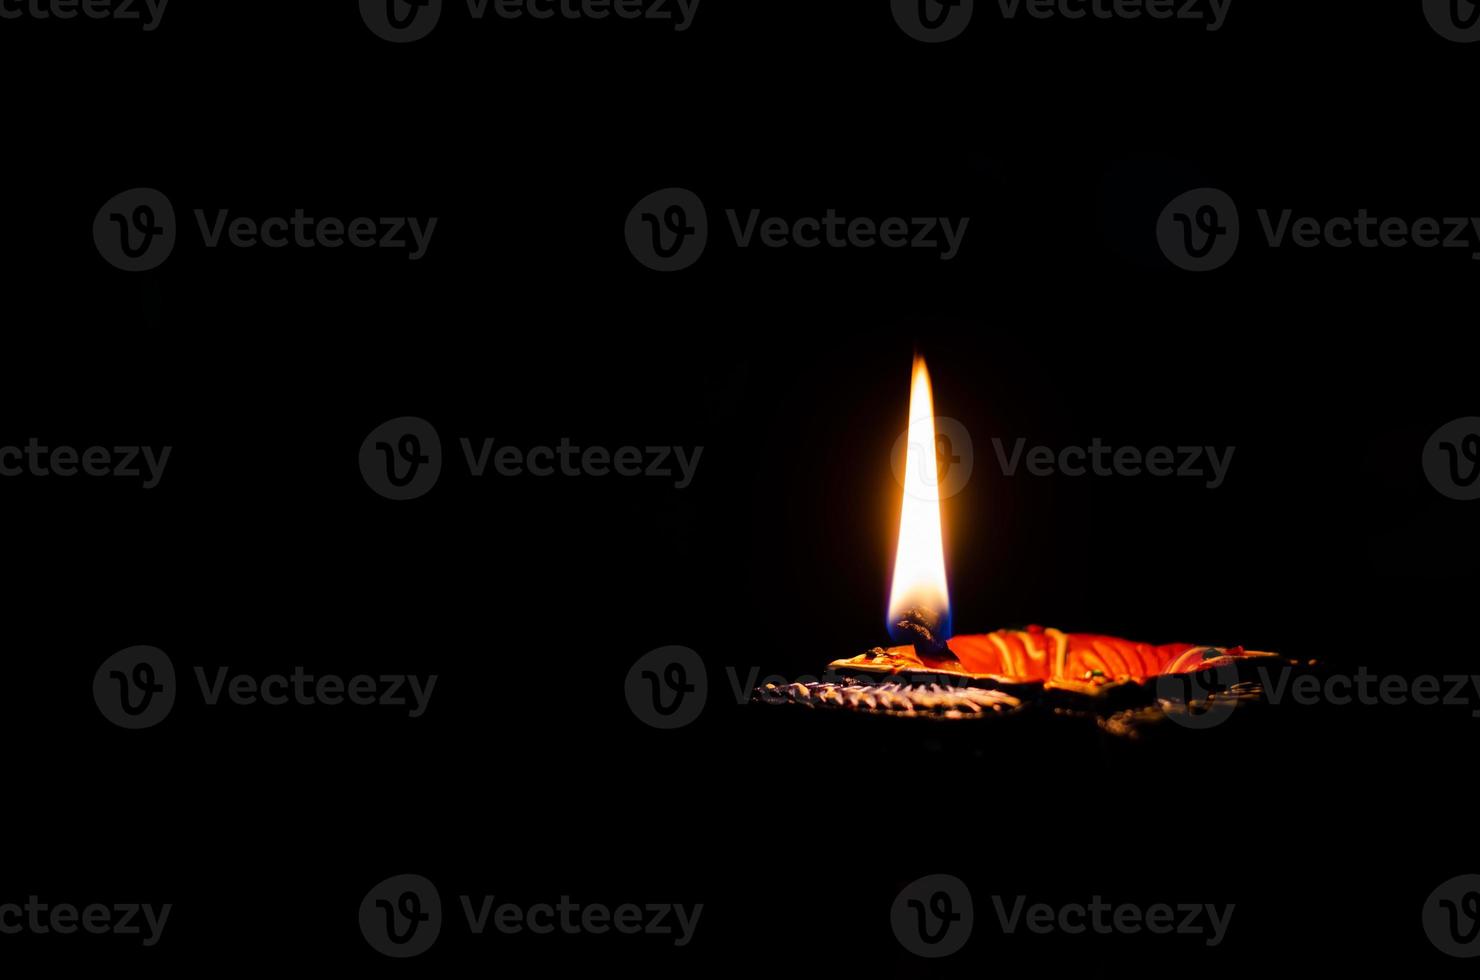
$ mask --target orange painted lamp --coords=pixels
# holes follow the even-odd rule
[[[891,634],[907,642],[831,663],[830,669],[854,675],[901,675],[916,685],[934,676],[941,681],[979,680],[1015,686],[1036,683],[1050,688],[1093,694],[1108,688],[1166,675],[1193,673],[1275,654],[1186,643],[1153,644],[1088,633],[1070,633],[1038,626],[973,635],[949,636],[950,605],[944,557],[933,395],[925,361],[917,356],[913,372],[899,531],[889,605]]]

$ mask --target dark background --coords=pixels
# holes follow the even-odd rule
[[[897,495],[887,455],[905,420],[911,354],[930,359],[939,413],[963,422],[976,442],[976,475],[945,510],[957,632],[1033,623],[1147,639],[1237,645],[1410,675],[1468,670],[1477,513],[1428,486],[1419,454],[1438,425],[1475,412],[1470,333],[1476,268],[1467,252],[1266,250],[1253,209],[1438,216],[1480,214],[1464,127],[1476,50],[1439,39],[1415,4],[1234,4],[1228,25],[1001,22],[989,6],[959,41],[928,47],[898,32],[884,3],[703,4],[686,34],[639,22],[470,23],[455,3],[430,39],[398,47],[372,37],[351,4],[176,4],[154,34],[118,23],[0,21],[7,184],[0,445],[173,445],[163,484],[145,493],[123,481],[7,479],[7,847],[0,901],[176,903],[161,945],[146,951],[119,937],[3,937],[0,962],[106,961],[231,974],[302,962],[364,971],[630,967],[665,976],[731,967],[791,976],[855,969],[901,976],[993,967],[1120,975],[1186,967],[1223,973],[1310,961],[1452,970],[1420,929],[1422,900],[1443,880],[1475,869],[1463,789],[1477,724],[1464,708],[1318,708],[1125,744],[1077,723],[938,727],[738,706],[727,668],[797,677],[882,641]],[[188,695],[158,729],[126,733],[105,722],[87,694],[99,662],[133,643],[162,647],[179,667],[440,674],[427,716],[344,708],[210,709]],[[998,936],[988,895],[1237,904],[1230,939],[1209,953],[1196,938]],[[521,901],[705,903],[693,946],[609,936],[468,938],[453,905],[461,892]],[[196,207],[253,215],[438,215],[430,254],[201,249],[189,212]],[[787,215],[970,215],[962,254],[734,249],[724,209]],[[459,436],[523,445],[704,445],[697,481],[466,477]],[[1237,446],[1228,481],[1002,477],[992,437],[1012,443]],[[960,875],[977,896],[977,934],[963,954],[941,965],[913,959],[893,941],[887,909],[902,884],[934,871]],[[409,871],[437,881],[451,917],[435,949],[410,964],[381,960],[358,935],[353,912],[373,883]],[[1166,201],[1200,185],[1222,187],[1243,207],[1245,245],[1227,268],[1198,277],[1167,266],[1151,232]],[[130,186],[159,187],[181,214],[182,243],[159,271],[128,276],[99,259],[89,229],[102,202]],[[691,188],[709,205],[712,244],[694,268],[665,277],[635,263],[620,230],[637,199],[669,185]],[[449,453],[441,483],[424,499],[396,505],[368,491],[354,461],[368,431],[401,414],[432,421]],[[689,729],[659,733],[631,716],[621,686],[634,659],[667,643],[694,647],[709,665],[709,709]]]

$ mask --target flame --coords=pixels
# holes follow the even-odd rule
[[[914,362],[910,401],[901,511],[887,621],[890,634],[897,640],[903,639],[895,624],[912,608],[928,609],[939,617],[938,636],[949,637],[949,599],[944,558],[933,400],[929,375],[924,359],[917,356]]]

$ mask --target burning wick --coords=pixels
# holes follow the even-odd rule
[[[936,660],[957,660],[948,645],[949,637],[938,635],[940,618],[929,609],[911,608],[896,625],[895,639],[906,639],[914,648],[917,656],[926,663]]]

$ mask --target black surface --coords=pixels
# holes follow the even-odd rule
[[[924,46],[897,30],[885,4],[711,4],[683,34],[640,23],[468,23],[459,4],[429,39],[397,47],[371,36],[352,5],[181,4],[154,33],[115,23],[0,21],[0,76],[6,84],[5,348],[0,445],[172,445],[172,461],[153,491],[115,480],[0,478],[6,564],[6,848],[0,901],[175,903],[163,941],[148,950],[123,937],[0,936],[0,963],[245,974],[293,964],[364,972],[631,968],[666,977],[735,968],[787,977],[848,970],[904,976],[983,968],[1104,974],[1394,966],[1427,974],[1463,968],[1427,941],[1420,912],[1435,886],[1476,869],[1464,785],[1477,740],[1470,707],[1316,706],[1128,743],[1075,723],[946,727],[739,706],[728,670],[795,677],[882,642],[897,493],[887,456],[904,420],[912,353],[930,359],[938,408],[974,434],[977,474],[945,508],[957,632],[1023,624],[1261,649],[1404,676],[1469,672],[1478,504],[1446,500],[1425,480],[1420,454],[1438,426],[1475,411],[1469,251],[1265,249],[1253,209],[1416,216],[1479,214],[1465,130],[1478,47],[1444,42],[1413,5],[1233,6],[1228,25],[1002,22],[989,4],[957,42]],[[160,188],[180,211],[439,216],[426,259],[367,252],[209,250],[185,241],[158,271],[125,275],[99,258],[89,227],[105,200],[137,185]],[[135,643],[163,648],[177,667],[440,675],[426,716],[348,707],[206,708],[188,687],[165,723],[136,733],[108,724],[88,693],[102,660]],[[736,249],[724,239],[726,207],[778,214],[971,215],[962,254]],[[677,950],[658,936],[468,937],[454,896],[487,894],[514,901],[705,903],[693,944]],[[988,896],[1022,894],[1039,901],[1235,902],[1230,937],[1211,951],[1197,937],[1000,936]],[[1227,481],[1003,477],[989,440],[1237,447]],[[458,437],[520,445],[703,445],[696,481],[466,477]],[[890,933],[889,905],[906,882],[937,871],[961,876],[976,896],[977,929],[966,951],[937,963],[911,957]],[[1205,276],[1178,272],[1157,252],[1153,224],[1167,200],[1206,185],[1240,201],[1245,241],[1231,265]],[[380,958],[359,934],[355,911],[371,885],[401,872],[435,880],[450,918],[432,951],[407,963]],[[693,269],[659,276],[632,259],[621,226],[638,198],[670,185],[693,189],[708,205],[713,241]],[[407,414],[437,426],[448,468],[426,498],[395,504],[368,490],[355,461],[367,432]],[[622,685],[636,658],[668,643],[693,647],[708,665],[709,707],[691,727],[657,732],[633,718]]]

